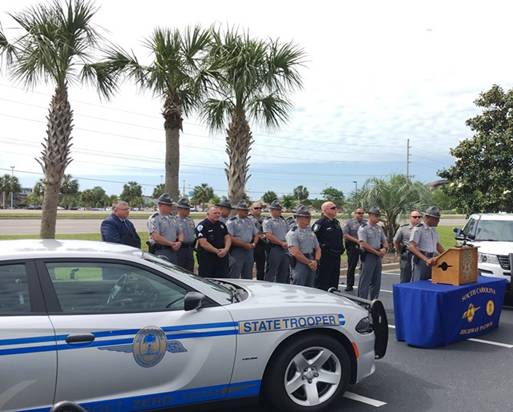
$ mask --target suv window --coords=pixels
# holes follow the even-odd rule
[[[467,236],[476,234],[475,233],[475,228],[477,220],[471,218],[464,227],[462,231]]]
[[[24,264],[15,264],[11,265],[0,265],[0,314],[9,314],[13,315],[18,314],[29,314],[31,309],[26,268]]]
[[[45,264],[56,292],[63,313],[95,313],[146,312],[166,310],[183,310],[183,300],[187,291],[170,280],[161,277],[149,271],[126,264],[86,262],[54,262]]]
[[[475,240],[478,241],[498,241],[513,242],[513,221],[501,220],[485,220],[481,219],[477,228]]]

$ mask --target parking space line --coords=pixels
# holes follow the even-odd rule
[[[502,347],[510,349],[513,349],[513,345],[504,343],[486,340],[479,339],[475,338],[471,338],[467,340],[471,341],[486,344]]]
[[[469,341],[496,346],[503,347],[509,349],[513,349],[513,345],[500,342],[486,340],[475,338],[468,338],[470,339],[466,339]],[[393,325],[389,324],[388,327],[392,329],[395,329],[395,325]]]
[[[346,398],[360,402],[376,407],[380,407],[386,405],[386,402],[384,402],[370,398],[346,391],[343,396]]]

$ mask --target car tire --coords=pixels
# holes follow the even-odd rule
[[[263,391],[264,399],[277,410],[291,412],[319,412],[325,410],[343,395],[349,384],[351,372],[351,362],[345,347],[333,337],[320,334],[301,335],[296,339],[287,342],[271,361],[270,368],[266,374],[263,384]]]

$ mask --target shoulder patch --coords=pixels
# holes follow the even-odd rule
[[[197,230],[198,232],[202,230],[203,229],[203,225],[201,224],[200,223],[197,227]]]
[[[312,228],[313,231],[316,232],[320,229],[320,225],[317,223],[315,223]]]
[[[290,230],[293,232],[297,230],[298,226],[293,226]]]
[[[159,216],[159,212],[154,212],[151,216],[150,214],[150,218],[153,218],[157,216],[158,214]]]

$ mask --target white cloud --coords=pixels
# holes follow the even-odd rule
[[[395,162],[394,172],[403,172],[406,140],[410,138],[413,145],[413,159],[432,159],[432,170],[423,172],[424,179],[434,178],[437,169],[445,164],[449,150],[463,137],[471,135],[464,121],[477,112],[472,103],[479,93],[496,82],[507,88],[513,86],[510,73],[513,57],[507,52],[513,29],[509,21],[513,6],[508,2],[433,1],[428,3],[406,1],[342,2],[303,3],[265,0],[255,3],[243,3],[233,0],[172,2],[154,0],[142,4],[138,1],[100,2],[97,23],[108,30],[110,39],[141,56],[148,56],[140,42],[157,26],[183,27],[188,24],[228,24],[250,29],[254,35],[297,41],[309,55],[304,72],[304,89],[294,95],[295,109],[288,124],[276,132],[253,127],[256,140],[252,154],[253,169],[296,163],[304,164],[331,161]],[[160,101],[125,83],[120,94],[107,103],[100,102],[93,90],[74,86],[70,93],[75,119],[73,162],[68,171],[78,175],[152,176],[151,182],[159,181],[163,168],[164,149]],[[17,169],[39,172],[39,167],[34,160],[40,149],[39,143],[45,131],[44,119],[51,94],[51,87],[39,87],[33,92],[23,92],[2,72],[0,76],[0,118],[3,126],[0,132],[0,169],[15,164]],[[209,180],[208,169],[222,178],[222,169],[226,159],[223,134],[212,135],[195,117],[186,120],[182,142],[183,171],[191,181],[196,176]],[[1,2],[0,19],[6,32],[14,25],[5,14],[36,2],[23,0]],[[299,178],[286,175],[286,166],[280,186],[300,183]],[[257,185],[265,176],[255,173],[250,185]],[[336,180],[327,178],[321,184],[337,184]],[[340,172],[352,173],[342,167]]]

